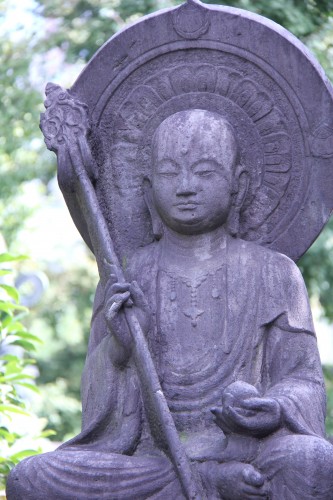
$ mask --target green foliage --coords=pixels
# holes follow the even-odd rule
[[[16,38],[9,28],[2,26],[0,17],[0,63],[1,67],[0,86],[1,117],[0,124],[0,227],[5,237],[9,242],[15,238],[16,233],[29,215],[29,211],[20,203],[19,198],[23,183],[34,178],[41,178],[46,183],[54,173],[56,164],[53,157],[46,151],[38,126],[39,114],[43,110],[41,94],[31,83],[30,74],[31,64],[36,52],[39,39],[38,33],[34,31],[30,32],[24,29],[24,23],[17,25]],[[1,3],[2,10],[14,3],[9,0]]]
[[[57,28],[50,40],[46,41],[44,47],[49,49],[55,46],[60,47],[66,54],[68,61],[75,62],[79,59],[87,60],[91,58],[100,46],[106,41],[127,22],[133,21],[139,16],[150,13],[159,8],[157,0],[67,0],[67,2],[51,0],[40,0],[40,5],[39,9],[43,16],[55,21]]]
[[[2,442],[0,458],[0,488],[4,486],[6,478],[12,467],[25,457],[42,452],[41,447],[35,439],[48,436],[50,432],[40,433],[40,428],[45,424],[41,421],[38,429],[31,429],[31,414],[29,410],[29,404],[25,394],[29,391],[38,392],[35,382],[35,376],[30,370],[36,360],[30,358],[36,347],[42,341],[35,335],[28,332],[21,320],[27,313],[27,309],[19,304],[19,294],[15,287],[0,280],[0,403],[0,441]],[[9,254],[0,254],[0,275],[2,280],[12,272],[8,268],[8,262],[20,260],[25,257],[14,257]],[[12,425],[13,418],[19,414],[21,425],[20,430],[15,425],[15,432]],[[28,441],[32,446],[27,448]]]
[[[309,48],[315,55],[318,59],[321,64],[324,68],[328,77],[333,81],[333,17],[329,17],[319,30],[312,34],[306,39],[306,43]]]
[[[34,405],[34,411],[42,418],[48,418],[48,425],[47,429],[56,429],[56,433],[49,439],[62,442],[72,438],[80,432],[81,422],[81,403],[79,394],[77,393],[79,386],[79,381],[76,379],[80,377],[82,366],[83,355],[78,363],[74,361],[71,371],[75,373],[75,381],[67,378],[68,374],[66,369],[64,373],[65,378],[59,378],[59,370],[56,375],[56,379],[49,383],[39,386],[41,397],[38,403]],[[63,357],[68,363],[68,356]],[[57,361],[53,365],[57,369]]]
[[[29,323],[30,327],[38,335],[42,335],[45,340],[44,344],[38,351],[37,359],[40,374],[39,379],[39,386],[43,395],[36,409],[39,416],[48,418],[50,427],[57,430],[57,440],[66,440],[80,431],[81,418],[80,383],[87,347],[94,291],[96,287],[97,279],[96,265],[91,257],[86,262],[86,266],[74,268],[69,272],[48,273],[50,282],[58,285],[49,287],[37,309],[30,314]]]
[[[312,299],[317,301],[321,306],[323,314],[328,320],[333,321],[333,295],[332,291],[333,275],[332,253],[333,249],[333,218],[331,220],[311,248],[302,258],[299,262],[299,266],[301,270],[306,283],[309,294]]]
[[[325,378],[327,393],[327,410],[326,427],[327,435],[331,438],[333,438],[333,367],[324,367],[323,369]]]
[[[318,27],[322,25],[328,15],[333,9],[333,0],[273,0],[269,1],[263,0],[227,0],[223,2],[212,0],[205,0],[205,3],[214,4],[218,3],[248,10],[267,17],[283,26],[297,36],[302,37],[314,32]]]
[[[48,40],[44,41],[44,51],[56,46],[65,52],[68,61],[76,62],[80,59],[86,61],[92,57],[98,48],[112,36],[119,29],[143,15],[149,14],[161,8],[174,6],[180,4],[181,0],[68,0],[64,2],[57,0],[39,0],[39,13],[44,17],[54,21],[54,33]],[[221,4],[249,10],[267,17],[280,24],[299,37],[304,37],[316,31],[325,21],[328,15],[333,9],[333,0],[272,0],[268,2],[264,0],[204,0],[209,4]]]

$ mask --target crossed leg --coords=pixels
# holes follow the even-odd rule
[[[178,481],[172,466],[168,459],[162,455],[142,456],[129,456],[113,453],[93,452],[80,447],[73,447],[28,458],[21,462],[10,474],[7,485],[7,500],[122,500],[133,498],[140,500],[148,499],[159,500],[184,498]]]
[[[254,465],[266,476],[270,486],[270,497],[274,500],[314,500],[333,500],[333,446],[327,441],[319,437],[307,435],[287,435],[289,436],[267,438],[263,443]]]

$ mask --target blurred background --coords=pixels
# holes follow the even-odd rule
[[[0,139],[0,253],[25,254],[29,258],[22,260],[3,259],[6,272],[0,272],[0,281],[4,296],[0,295],[0,379],[3,383],[0,404],[0,479],[5,477],[10,467],[24,456],[49,449],[78,432],[80,428],[80,379],[85,357],[93,297],[97,281],[97,274],[94,258],[84,245],[67,212],[56,182],[56,157],[45,148],[39,126],[39,115],[43,110],[44,89],[48,80],[69,88],[84,66],[100,46],[119,29],[156,10],[182,3],[172,0],[0,0],[0,62],[1,66],[0,93],[1,106]],[[333,81],[333,0],[231,0],[223,4],[251,10],[281,24],[302,40],[321,62],[329,78]],[[333,220],[299,264],[307,285],[315,318],[328,393],[327,432],[333,435],[333,301]],[[27,305],[31,313],[11,307],[13,303]],[[33,389],[37,383],[39,394]],[[48,429],[55,433],[49,436]],[[14,294],[19,291],[20,299]],[[15,321],[18,325],[9,327]]]

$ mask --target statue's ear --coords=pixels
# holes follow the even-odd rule
[[[143,187],[144,199],[149,212],[151,217],[153,233],[156,240],[160,240],[163,235],[163,223],[156,209],[155,205],[153,201],[152,187],[150,179],[147,177],[145,177],[143,183]]]
[[[242,207],[246,197],[248,191],[249,185],[249,174],[245,169],[243,165],[239,165],[236,167],[235,178],[234,204],[240,211]]]
[[[242,164],[237,165],[234,177],[233,195],[232,206],[229,214],[228,221],[228,230],[232,236],[237,236],[239,231],[240,215],[241,210],[247,194],[249,186],[249,175]]]

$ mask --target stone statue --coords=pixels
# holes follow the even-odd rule
[[[11,472],[7,489],[8,500],[77,499],[236,499],[270,498],[274,500],[333,499],[333,447],[325,438],[325,390],[308,299],[301,275],[293,261],[307,249],[326,221],[331,210],[333,144],[330,120],[333,104],[331,89],[313,60],[297,40],[269,21],[237,9],[205,6],[195,0],[145,19],[109,42],[93,59],[69,93],[50,83],[47,88],[46,112],[41,123],[48,147],[58,153],[59,182],[76,225],[96,256],[102,281],[96,293],[88,353],[82,380],[83,418],[81,433],[54,452],[26,459]],[[291,68],[294,60],[307,75],[306,83]],[[111,69],[97,76],[111,54]],[[289,61],[280,56],[289,49]]]

